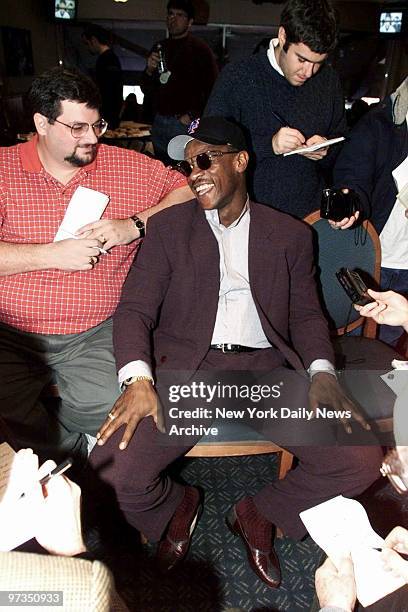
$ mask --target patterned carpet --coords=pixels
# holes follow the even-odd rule
[[[166,575],[157,574],[152,561],[155,547],[148,545],[140,549],[134,532],[122,528],[115,538],[115,552],[111,552],[105,560],[112,569],[119,590],[131,610],[135,612],[222,612],[231,608],[246,612],[271,612],[288,610],[292,612],[309,610],[314,594],[313,579],[315,570],[321,557],[321,551],[310,538],[298,544],[287,538],[277,540],[276,549],[282,564],[283,579],[281,587],[277,590],[271,589],[262,583],[249,568],[244,550],[239,540],[228,531],[224,518],[232,504],[246,494],[252,495],[273,478],[276,471],[276,455],[262,455],[251,457],[231,458],[191,459],[182,461],[174,468],[178,478],[202,488],[205,494],[203,514],[195,531],[191,549],[185,562]]]
[[[276,539],[276,549],[281,562],[283,577],[281,588],[274,590],[264,585],[249,568],[243,546],[227,529],[224,518],[233,503],[245,495],[252,495],[273,479],[277,468],[276,455],[262,455],[251,457],[229,458],[185,459],[173,465],[173,476],[179,480],[201,487],[204,492],[204,512],[197,526],[188,556],[181,565],[165,575],[159,574],[153,563],[155,545],[141,545],[139,534],[115,517],[110,510],[105,515],[106,525],[101,524],[88,541],[89,548],[111,568],[118,590],[132,612],[278,612],[287,610],[291,612],[309,611],[314,597],[314,573],[322,558],[322,552],[309,537],[299,544],[288,538]],[[366,492],[357,498],[366,508],[373,528],[383,537],[396,525],[408,526],[408,496],[399,496],[386,479],[380,479]],[[400,612],[408,612],[408,597],[406,606],[395,608]],[[100,507],[108,508],[107,500],[105,496]]]

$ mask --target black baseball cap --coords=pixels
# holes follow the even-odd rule
[[[239,126],[223,117],[217,116],[207,116],[200,119],[197,119],[190,124],[188,134],[179,135],[171,139],[168,145],[168,153],[169,157],[175,160],[183,160],[186,145],[192,140],[197,140],[206,144],[221,145],[229,145],[233,147],[238,151],[247,150],[244,134]]]

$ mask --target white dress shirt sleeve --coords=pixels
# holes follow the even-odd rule
[[[320,372],[325,372],[331,374],[336,377],[336,372],[333,364],[329,360],[323,359],[317,359],[312,362],[307,371],[311,379],[316,374]]]
[[[124,381],[135,376],[147,376],[153,379],[152,371],[150,367],[147,363],[142,360],[137,360],[128,363],[119,370],[118,375],[118,382],[121,387]]]

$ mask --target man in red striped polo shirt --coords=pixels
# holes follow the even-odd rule
[[[39,453],[55,457],[65,453],[87,454],[87,434],[94,436],[119,394],[111,337],[111,316],[116,308],[124,282],[148,217],[164,207],[190,199],[191,192],[180,174],[157,161],[136,152],[98,143],[98,139],[106,131],[106,123],[100,115],[100,97],[92,81],[77,71],[55,68],[34,79],[28,96],[37,133],[30,142],[0,149],[0,413],[12,428],[18,444],[35,447]],[[54,239],[72,197],[78,186],[105,194],[109,200],[101,218],[80,228],[77,235],[58,241]],[[41,393],[52,380],[57,381],[60,398],[57,410],[48,411],[40,399]]]

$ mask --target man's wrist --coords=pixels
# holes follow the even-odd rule
[[[144,238],[146,232],[145,231],[146,227],[144,222],[141,218],[136,215],[132,215],[129,219],[132,224],[133,224],[133,228],[135,229],[135,235],[134,239],[143,238]]]
[[[311,380],[315,374],[322,373],[326,373],[330,374],[336,378],[337,378],[336,372],[334,366],[329,359],[325,359],[319,358],[313,360],[310,365],[307,371]]]
[[[311,381],[315,375],[324,373],[325,374],[329,374],[333,376],[333,377],[337,379],[337,375],[335,370],[334,369],[317,369],[315,370],[309,369],[309,371],[308,371]]]
[[[129,386],[135,384],[133,383],[147,382],[153,385],[154,383],[153,378],[149,376],[145,375],[141,375],[137,376],[133,376],[124,380],[123,385],[125,388]]]

